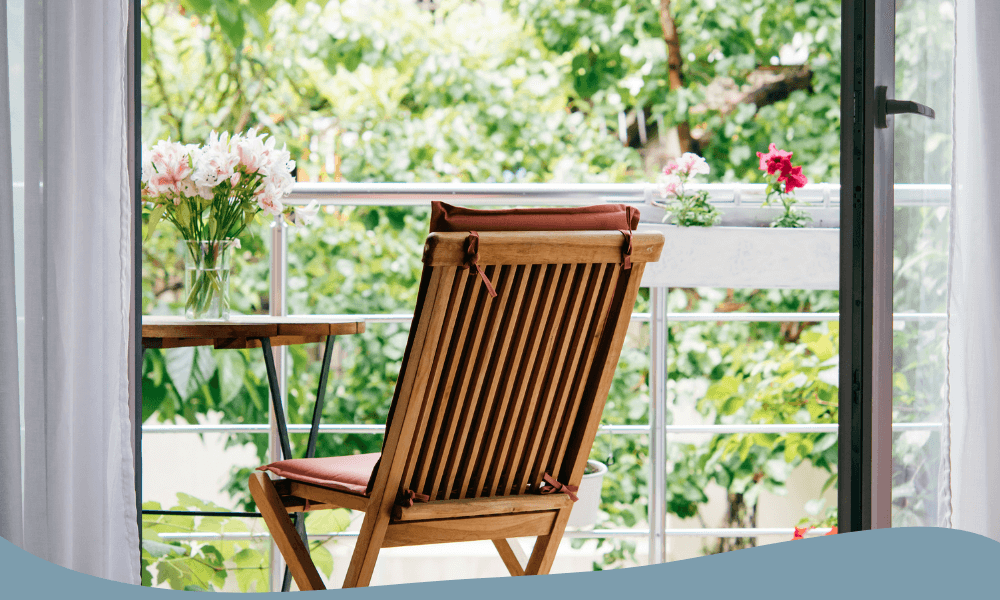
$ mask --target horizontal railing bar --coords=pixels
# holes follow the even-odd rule
[[[623,202],[648,205],[650,199],[659,198],[659,186],[649,183],[587,183],[577,184],[555,183],[366,183],[296,182],[287,201],[290,205],[303,205],[315,200],[324,205],[344,205],[421,206],[433,199],[468,205],[529,204],[584,204],[598,202]],[[720,205],[749,206],[761,204],[766,196],[766,184],[715,183],[688,185],[691,191],[709,191],[709,202]],[[894,188],[895,205],[900,206],[925,205],[948,205],[950,201],[950,184],[896,184]],[[816,183],[808,184],[795,192],[801,208],[821,208],[839,205],[839,183]]]
[[[686,537],[706,537],[733,538],[775,536],[794,536],[795,528],[714,528],[710,529],[688,528],[669,528],[664,531],[667,536]],[[270,538],[269,534],[198,532],[178,532],[176,533],[160,533],[159,538],[169,541],[209,541],[223,539],[230,541],[262,541]],[[633,538],[648,537],[649,529],[596,529],[592,530],[566,530],[563,537],[588,539],[601,538]],[[309,534],[311,541],[320,538],[355,538],[359,536],[358,530],[318,534],[314,533]],[[832,530],[829,528],[814,528],[804,534],[810,536],[824,535]]]
[[[694,425],[666,425],[666,433],[679,434],[791,433],[826,433],[838,431],[838,424],[716,424]],[[182,433],[252,433],[263,434],[269,431],[268,424],[240,424],[184,425],[162,424],[160,425],[143,425],[142,434]],[[318,429],[322,433],[359,434],[384,434],[384,425],[370,424],[321,424]],[[649,425],[602,425],[599,432],[611,434],[642,435],[649,434]],[[893,423],[893,431],[933,430],[943,428],[943,423]],[[286,427],[290,433],[308,433],[310,424],[290,424]]]
[[[724,312],[720,313],[710,312],[693,312],[689,313],[667,313],[667,322],[822,322],[839,320],[839,312]],[[412,322],[412,314],[392,314],[319,315],[309,316],[349,316],[363,320],[367,324],[384,324],[395,323],[404,324]],[[893,320],[899,321],[944,320],[948,317],[946,313],[893,313]],[[647,322],[651,314],[645,313],[633,313],[631,320],[635,322]]]

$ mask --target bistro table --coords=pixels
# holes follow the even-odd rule
[[[265,364],[283,460],[294,458],[289,441],[285,412],[280,400],[280,394],[272,347],[279,346],[325,342],[322,366],[305,457],[314,457],[335,336],[357,334],[365,331],[365,320],[348,316],[235,316],[227,321],[197,321],[178,316],[159,316],[143,315],[142,320],[142,349],[156,348],[161,349],[201,346],[210,346],[216,349],[234,349],[261,348]],[[260,513],[238,512],[142,510],[142,514],[171,515],[175,514],[225,517],[248,516],[260,516]],[[298,512],[294,518],[296,527],[303,539],[307,543],[303,516]],[[286,567],[283,591],[288,589],[291,581]],[[138,405],[135,416],[136,424],[141,422],[142,408]],[[136,457],[136,474],[141,468],[138,451]]]

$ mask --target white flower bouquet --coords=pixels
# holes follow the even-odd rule
[[[295,165],[285,147],[275,149],[275,140],[252,129],[244,135],[212,132],[205,146],[162,141],[143,153],[142,176],[142,193],[149,216],[147,239],[163,218],[173,224],[187,243],[185,276],[186,300],[185,314],[190,318],[228,318],[228,249],[239,244],[237,238],[259,214],[274,215],[284,214],[291,223],[312,221],[318,211],[317,203],[292,211],[285,208],[281,200],[289,194],[294,183],[291,173]]]

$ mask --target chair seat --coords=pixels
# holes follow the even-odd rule
[[[266,470],[286,479],[308,483],[367,497],[366,489],[373,470],[380,457],[381,452],[343,456],[283,460],[259,467],[258,470]]]

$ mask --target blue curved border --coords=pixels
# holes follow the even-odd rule
[[[597,572],[522,578],[503,578],[425,583],[311,593],[310,597],[346,594],[362,600],[398,600],[402,594],[410,598],[463,598],[509,600],[527,596],[538,598],[596,598],[623,600],[627,597],[660,598],[850,598],[859,597],[904,598],[908,600],[1000,596],[1000,584],[996,575],[1000,566],[1000,543],[974,533],[940,528],[899,528],[819,537],[658,565]],[[6,598],[59,597],[115,599],[176,596],[191,593],[147,588],[114,582],[64,569],[32,555],[0,537],[0,596]]]

